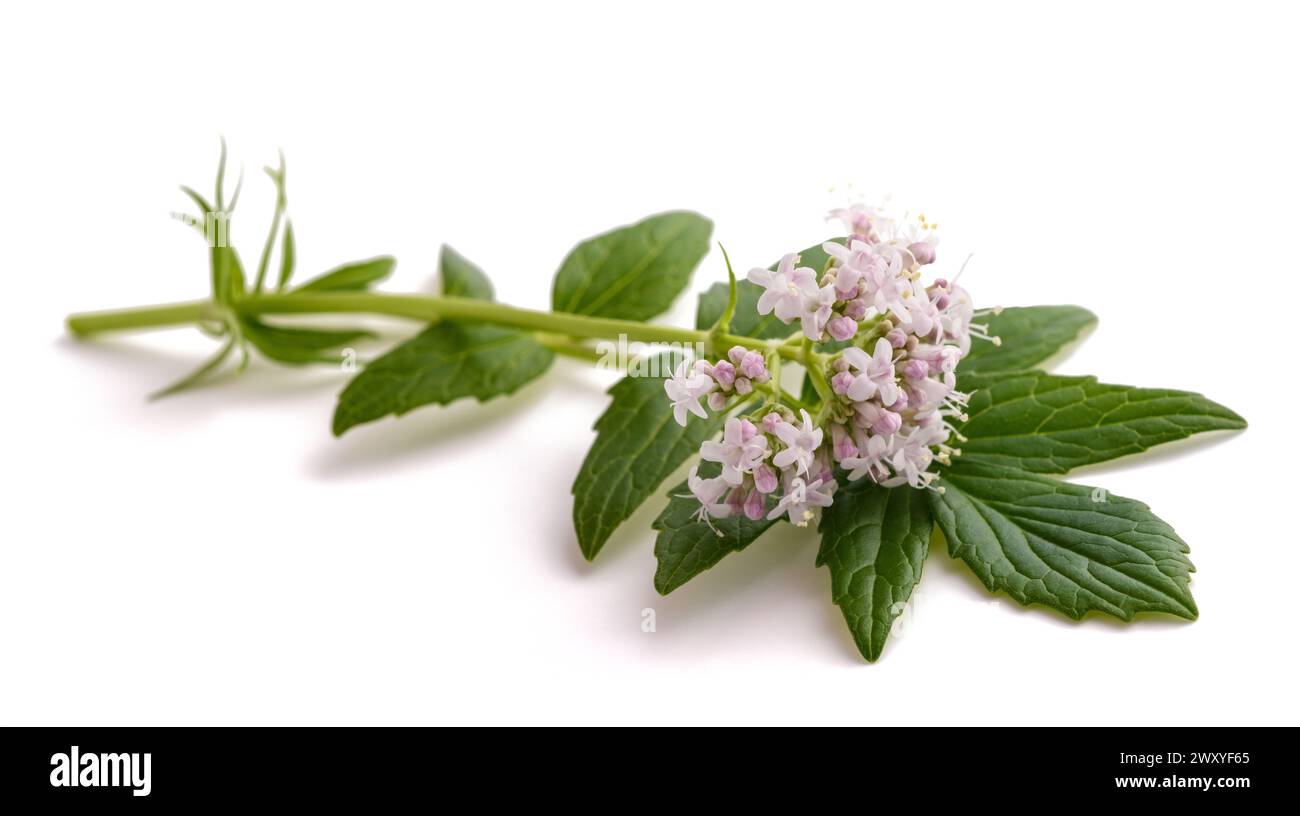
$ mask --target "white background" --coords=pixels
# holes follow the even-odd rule
[[[1296,599],[1300,570],[1293,491],[1297,200],[1296,19],[1284,4],[703,4],[228,4],[9,4],[0,15],[0,229],[3,235],[3,513],[0,520],[0,720],[10,723],[443,723],[448,722],[1297,723]],[[243,376],[151,405],[143,396],[196,364],[214,345],[190,329],[76,344],[61,333],[66,312],[201,297],[207,282],[201,242],[166,215],[187,205],[175,183],[209,189],[219,133],[251,171],[234,232],[246,258],[256,257],[272,195],[260,168],[283,146],[289,159],[289,196],[304,273],[384,252],[400,258],[389,291],[430,288],[439,244],[448,241],[491,273],[503,301],[544,309],[553,270],[574,241],[668,207],[705,212],[741,267],[760,265],[826,237],[823,211],[857,196],[919,208],[941,225],[940,272],[975,253],[963,281],[983,304],[1083,303],[1101,316],[1099,330],[1059,368],[1116,382],[1200,390],[1250,419],[1249,431],[1078,473],[1077,480],[1146,501],[1191,543],[1200,621],[1077,622],[993,599],[946,553],[930,555],[912,619],[875,666],[860,661],[815,559],[816,537],[784,526],[665,599],[652,591],[654,499],[621,528],[594,565],[581,560],[571,528],[569,490],[613,377],[566,360],[512,399],[428,409],[331,439],[328,420],[345,373],[254,365]],[[695,293],[724,273],[714,250],[667,321],[690,322]],[[657,632],[641,632],[644,608],[657,610]]]

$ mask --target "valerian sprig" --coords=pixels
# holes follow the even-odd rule
[[[702,293],[693,329],[652,323],[681,293],[710,246],[711,222],[690,211],[665,212],[580,242],[558,267],[549,312],[500,305],[483,270],[446,246],[440,257],[441,295],[373,292],[396,263],[387,255],[343,265],[295,286],[296,245],[287,207],[285,162],[267,170],[277,199],[251,284],[229,236],[243,175],[227,203],[224,141],[212,198],[182,187],[200,214],[182,218],[205,238],[208,254],[210,294],[196,301],[69,316],[68,328],[77,335],[189,325],[218,338],[218,354],[160,395],[209,381],[236,352],[245,367],[252,351],[281,364],[333,363],[368,331],[277,323],[278,316],[340,313],[393,316],[426,324],[424,330],[365,365],[341,394],[332,424],[336,435],[365,422],[467,397],[482,401],[511,393],[545,373],[557,354],[624,370],[573,487],[575,532],[584,557],[594,558],[621,524],[692,457],[698,458],[656,521],[656,589],[667,594],[754,541],[775,523],[816,526],[822,538],[816,561],[831,571],[833,596],[863,657],[875,661],[920,577],[934,528],[989,589],[1078,618],[1092,610],[1128,619],[1144,610],[1194,619],[1186,544],[1142,503],[1053,479],[1075,467],[1124,456],[1200,432],[1245,428],[1241,416],[1195,393],[1102,384],[1090,377],[1060,377],[1036,369],[1094,324],[1094,315],[1074,305],[979,310],[955,276],[922,282],[922,271],[939,265],[937,228],[926,216],[900,217],[861,204],[831,213],[847,232],[737,278],[723,249],[728,278]],[[611,351],[611,342],[650,344],[635,355]]]

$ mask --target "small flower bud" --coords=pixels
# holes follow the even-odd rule
[[[762,427],[765,433],[774,434],[776,429],[783,420],[781,416],[775,412],[771,412],[762,417]]]
[[[734,385],[735,391],[742,396],[747,395],[753,391],[752,381],[744,377],[739,377],[735,380]]]
[[[927,265],[935,262],[936,254],[934,246],[927,242],[916,242],[908,246],[908,250],[920,265]]]
[[[736,370],[732,363],[726,360],[723,360],[713,365],[712,372],[713,377],[724,391],[730,391],[736,379]]]
[[[872,426],[873,432],[883,435],[891,435],[898,432],[902,426],[902,417],[897,413],[887,410],[881,412]]]
[[[906,379],[914,381],[923,379],[929,375],[929,366],[925,361],[917,359],[912,359],[903,365],[903,375]]]
[[[865,300],[859,299],[854,299],[847,303],[844,310],[847,317],[860,321],[865,318],[869,307]]]
[[[850,339],[857,334],[858,326],[857,322],[846,316],[841,316],[830,320],[827,326],[828,331],[833,338],[838,341],[845,341]]]
[[[890,405],[886,407],[890,410],[896,412],[900,412],[907,408],[910,403],[910,399],[906,389],[900,389],[896,401]]]
[[[757,493],[764,494],[770,493],[777,489],[778,483],[778,478],[773,468],[767,464],[760,464],[754,469],[753,474]]]
[[[831,432],[833,443],[832,452],[834,459],[838,462],[844,459],[858,456],[858,449],[844,425],[837,423],[831,425]]]
[[[750,491],[747,496],[744,503],[744,510],[745,516],[751,520],[757,520],[763,517],[765,513],[765,499],[763,493],[756,489]]]
[[[729,350],[727,356],[732,363],[738,367],[742,365],[742,361],[749,350],[742,346],[736,345]]]
[[[831,380],[831,384],[833,392],[838,395],[843,395],[847,394],[852,385],[855,377],[849,371],[841,371],[833,376]]]
[[[720,411],[726,406],[726,395],[718,391],[714,391],[708,394],[707,400],[709,408],[715,412]]]
[[[906,345],[908,337],[906,333],[901,329],[892,329],[886,334],[886,338],[894,349],[898,349],[902,348]]]
[[[762,354],[756,351],[746,351],[737,365],[740,371],[745,377],[762,382],[768,374]]]

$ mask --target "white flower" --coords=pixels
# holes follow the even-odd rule
[[[700,403],[700,399],[714,389],[716,383],[713,378],[693,368],[688,361],[683,360],[677,368],[673,376],[664,382],[665,391],[672,402],[674,417],[679,425],[686,426],[688,411],[701,418],[707,418],[707,413]]]
[[[878,394],[883,405],[888,407],[898,400],[898,392],[893,357],[894,350],[890,342],[884,338],[879,338],[876,344],[873,355],[869,357],[865,351],[853,346],[844,350],[843,357],[851,367],[859,372],[854,378],[847,392],[848,398],[855,402],[862,402]]]
[[[774,456],[772,463],[783,470],[793,465],[798,474],[806,474],[811,466],[816,451],[823,439],[823,429],[813,427],[811,418],[807,410],[801,410],[803,422],[801,428],[783,420],[775,424],[773,433],[787,447]]]
[[[806,526],[815,516],[813,508],[830,506],[833,500],[834,482],[821,479],[809,483],[797,476],[790,480],[786,493],[782,496],[777,505],[768,515],[768,520],[774,520],[787,513],[790,521],[797,526]]]
[[[935,474],[926,472],[934,458],[934,454],[930,447],[947,442],[947,431],[939,423],[926,426],[916,427],[895,449],[890,461],[896,476],[881,483],[891,487],[906,483],[915,488],[925,488],[935,478]]]
[[[688,486],[693,496],[702,504],[695,517],[712,527],[709,517],[718,518],[725,518],[730,516],[732,512],[732,507],[721,499],[731,488],[721,477],[703,478],[698,475],[698,465],[691,468],[688,477]]]
[[[730,485],[739,486],[745,474],[752,473],[768,454],[768,441],[766,436],[757,433],[757,427],[747,420],[733,417],[727,420],[722,441],[705,441],[699,450],[703,460],[722,463],[721,478]]]
[[[879,435],[874,435],[868,439],[866,445],[859,446],[859,456],[842,459],[841,466],[850,471],[847,478],[851,481],[855,481],[868,474],[874,481],[879,482],[888,477],[889,471],[886,465],[886,460],[892,450],[890,443],[886,437]]]
[[[799,318],[806,336],[819,341],[835,301],[835,292],[832,286],[819,287],[816,272],[808,267],[796,267],[798,255],[788,254],[781,259],[775,272],[760,268],[750,270],[747,279],[765,289],[757,304],[757,310],[760,315],[774,314],[786,325]]]
[[[809,279],[815,287],[815,271],[805,267],[795,268],[799,255],[792,253],[783,256],[775,272],[760,268],[751,269],[747,275],[748,280],[766,289],[757,303],[757,311],[761,316],[774,312],[779,319],[788,324],[799,315],[803,295],[801,289]]]

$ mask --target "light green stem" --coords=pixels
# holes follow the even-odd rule
[[[301,293],[249,295],[232,305],[235,310],[245,315],[286,314],[367,313],[431,322],[443,319],[459,319],[532,330],[581,339],[625,337],[629,342],[696,343],[726,347],[738,345],[751,349],[770,350],[779,344],[746,337],[650,323],[524,309],[488,301],[464,298],[358,292],[322,293]],[[121,310],[75,314],[67,319],[68,330],[81,337],[103,332],[155,328],[198,323],[215,319],[218,312],[210,301],[195,301]],[[775,347],[784,358],[801,359],[801,350],[790,347]]]

